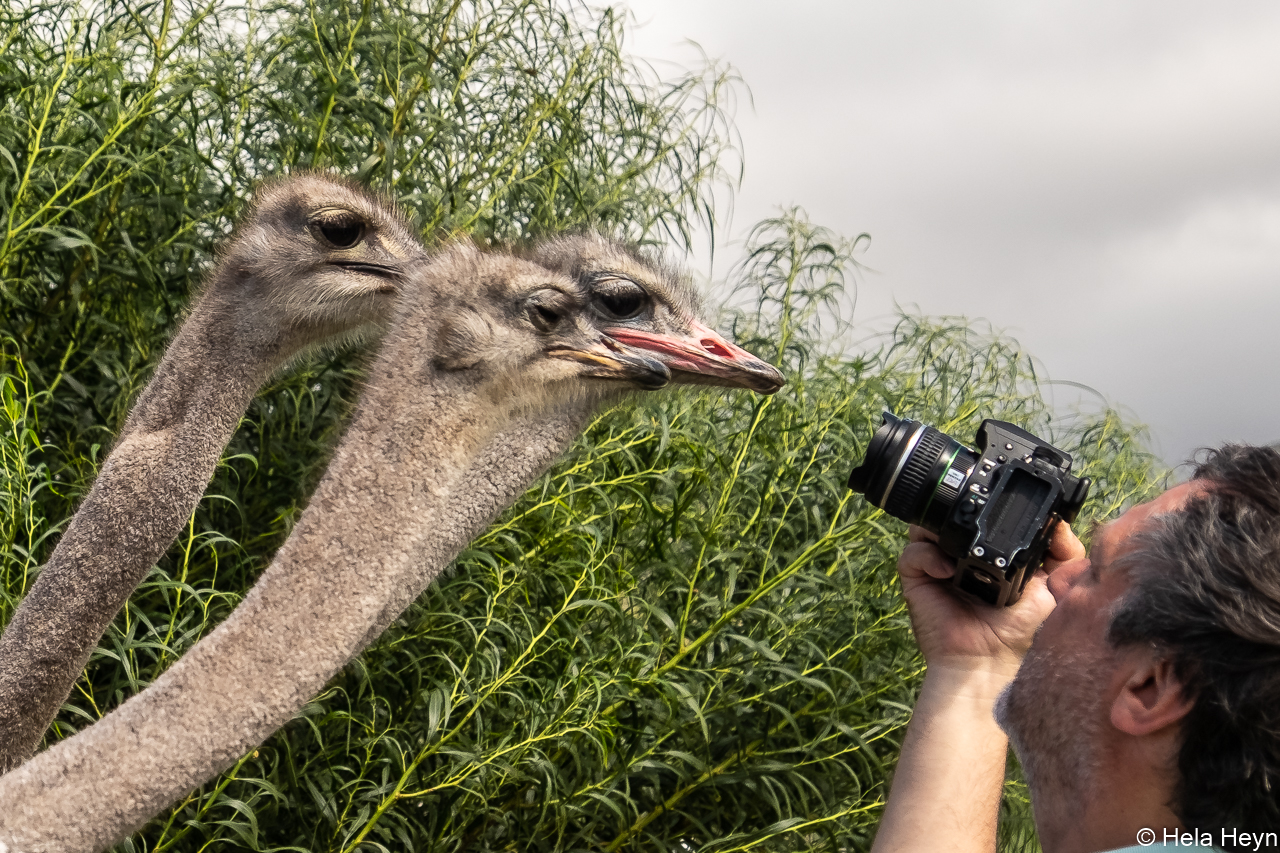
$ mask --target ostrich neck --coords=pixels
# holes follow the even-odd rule
[[[91,489],[0,639],[0,773],[18,764],[34,751],[107,627],[132,592],[177,535],[203,493],[221,453],[258,386],[283,361],[276,346],[251,344],[228,329],[227,316],[202,298],[167,351],[154,376],[133,409],[120,436]]]
[[[552,414],[517,414],[502,423],[491,399],[438,381],[417,392],[404,391],[422,383],[421,365],[399,367],[385,358],[374,368],[381,381],[368,389],[354,421],[303,517],[273,562],[233,614],[142,693],[82,733],[58,744],[0,780],[0,839],[16,850],[100,849],[119,839],[188,791],[220,772],[293,717],[329,678],[417,596],[475,535],[532,483],[580,431],[593,407],[584,401]]]

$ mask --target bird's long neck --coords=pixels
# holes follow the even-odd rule
[[[584,401],[545,415],[500,413],[493,397],[444,375],[434,374],[427,357],[391,347],[390,338],[354,420],[304,515],[270,567],[230,617],[142,693],[82,733],[49,749],[0,780],[0,841],[59,848],[100,849],[129,832],[189,790],[226,768],[292,717],[344,663],[356,654],[557,457],[581,429],[592,407]]]
[[[0,773],[18,764],[34,751],[112,619],[179,532],[202,495],[219,458],[258,386],[285,358],[278,348],[239,334],[216,298],[206,293],[172,342],[153,378],[134,407],[117,442],[90,491],[0,639]]]

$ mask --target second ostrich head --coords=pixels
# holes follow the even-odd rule
[[[537,392],[530,396],[509,388],[510,399],[528,405],[568,403],[571,398],[606,400],[627,390],[653,390],[672,384],[709,384],[773,394],[785,380],[776,369],[720,336],[699,319],[700,304],[690,284],[673,269],[615,241],[590,234],[551,240],[522,255],[485,253],[460,243],[448,250],[458,262],[478,265],[474,275],[457,277],[455,286],[433,288],[441,324],[433,345],[433,365],[446,371],[478,370],[488,375],[505,374],[513,385]]]

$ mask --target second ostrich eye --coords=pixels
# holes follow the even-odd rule
[[[314,228],[325,241],[335,248],[342,249],[348,249],[354,247],[364,235],[365,225],[363,221],[354,216],[343,216],[339,215],[320,219],[314,222]]]
[[[544,288],[528,296],[524,306],[529,319],[538,330],[545,332],[554,331],[570,308],[566,296],[553,288]]]
[[[622,279],[609,279],[598,284],[594,297],[595,304],[600,313],[610,320],[624,320],[638,317],[649,305],[649,295],[643,288],[631,281]]]

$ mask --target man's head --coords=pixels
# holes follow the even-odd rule
[[[1280,453],[1270,448],[1228,446],[1213,453],[1196,469],[1194,481],[1209,485],[1177,513],[1162,517],[1139,535],[1138,546],[1123,559],[1132,588],[1115,609],[1107,638],[1117,649],[1145,645],[1163,651],[1193,704],[1181,724],[1173,809],[1187,826],[1218,824],[1253,831],[1280,831]]]
[[[1096,533],[1091,559],[1062,566],[1049,580],[1058,605],[1042,627],[1018,675],[998,704],[997,716],[1022,760],[1036,801],[1037,820],[1054,819],[1054,807],[1068,809],[1099,788],[1102,765],[1145,763],[1153,778],[1163,780],[1162,800],[1186,827],[1234,827],[1251,832],[1280,830],[1280,593],[1280,453],[1268,448],[1229,446],[1210,454],[1189,482],[1129,511]]]

